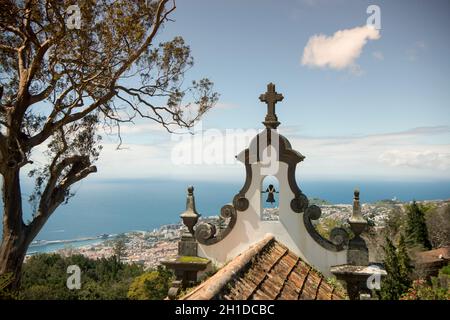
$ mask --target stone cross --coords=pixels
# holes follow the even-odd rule
[[[268,129],[276,129],[280,123],[277,118],[275,111],[275,104],[279,101],[283,101],[283,95],[275,91],[275,86],[272,82],[267,85],[267,92],[260,95],[259,99],[267,104],[268,110],[267,114],[263,123]]]

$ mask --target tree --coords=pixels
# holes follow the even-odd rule
[[[212,82],[207,79],[192,82],[190,86],[182,87],[185,73],[193,64],[190,49],[181,37],[158,44],[157,37],[177,6],[168,0],[88,0],[79,2],[54,0],[3,0],[0,15],[0,172],[2,177],[3,217],[3,231],[0,249],[0,274],[11,272],[16,276],[11,286],[17,286],[24,256],[29,245],[55,210],[72,196],[71,187],[97,170],[94,164],[101,150],[99,128],[106,128],[118,134],[120,147],[120,124],[133,121],[135,117],[147,118],[160,124],[170,132],[177,128],[190,128],[218,99],[218,94],[212,91]],[[24,221],[21,187],[21,175],[28,167],[30,176],[35,180],[35,189],[29,200],[33,203],[32,221]],[[33,151],[45,149],[47,162],[33,166]],[[193,104],[187,104],[183,101],[190,94]]]
[[[400,298],[403,300],[450,300],[450,264],[440,269],[438,277],[432,277],[429,281],[422,279],[418,279],[414,281],[412,287]]]
[[[120,236],[114,241],[113,250],[116,260],[119,264],[123,256],[126,248],[126,244],[125,237],[121,237]]]
[[[161,300],[167,297],[170,286],[173,279],[173,273],[169,270],[159,265],[156,271],[158,275],[156,278],[150,279],[145,280],[145,286],[151,300]]]
[[[411,284],[411,273],[413,268],[411,262],[408,252],[404,235],[402,234],[401,234],[399,242],[397,251],[399,268],[399,273],[400,277],[404,279],[404,283],[409,287]]]
[[[14,299],[15,297],[14,293],[10,292],[10,290],[8,290],[9,284],[13,281],[13,277],[14,278],[12,273],[8,273],[6,274],[0,275],[0,300],[9,299]]]
[[[450,246],[450,204],[444,204],[430,210],[426,212],[426,219],[428,232],[428,236],[433,248],[438,248],[448,246]]]
[[[399,207],[395,206],[389,211],[387,218],[384,230],[385,235],[391,239],[397,239],[397,237],[401,229],[402,225],[406,224],[405,223],[405,219],[403,211],[399,208]]]
[[[405,293],[410,287],[411,283],[410,275],[411,271],[410,259],[407,252],[405,240],[403,235],[401,235],[398,247],[397,249],[390,239],[387,236],[385,240],[386,243],[384,247],[384,264],[387,274],[382,283],[381,290],[381,298],[387,300],[398,300],[404,292]]]
[[[416,246],[427,249],[431,249],[431,245],[429,241],[428,236],[427,225],[426,225],[424,208],[421,208],[414,200],[413,203],[407,207],[407,219],[406,230],[405,228],[407,242],[410,247]]]
[[[37,299],[41,300],[52,299],[64,300],[95,299],[127,299],[127,295],[128,289],[134,278],[144,273],[142,266],[134,264],[121,264],[117,268],[117,261],[112,257],[92,260],[82,255],[73,255],[68,257],[64,257],[58,254],[38,254],[33,256],[24,264],[22,279],[17,298],[22,299]],[[82,271],[81,276],[81,288],[78,290],[70,290],[66,287],[67,273],[67,267],[70,265],[78,265]]]
[[[168,292],[173,274],[168,270],[160,266],[159,265],[157,269],[143,274],[136,278],[130,286],[127,297],[132,300],[161,300],[167,297]]]

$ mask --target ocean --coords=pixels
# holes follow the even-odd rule
[[[186,189],[189,184],[195,185],[195,192],[197,211],[204,216],[217,215],[222,205],[229,203],[243,185],[238,183],[201,181],[191,181],[157,180],[144,179],[140,180],[85,180],[75,187],[76,195],[65,205],[60,206],[50,218],[35,240],[52,240],[75,239],[97,236],[103,234],[119,234],[125,232],[139,230],[152,230],[164,224],[175,223],[179,221],[179,215],[185,210],[186,194]],[[372,181],[367,182],[355,181],[299,181],[300,187],[309,198],[317,197],[333,203],[352,203],[353,189],[357,186],[361,191],[361,202],[368,202],[396,198],[401,201],[441,199],[450,199],[450,181],[415,182]],[[34,248],[33,251],[45,251],[49,248],[59,248],[68,244],[52,245],[52,247]],[[31,189],[24,186],[24,200]],[[81,243],[76,242],[69,245],[77,246]],[[31,211],[26,205],[24,210]]]

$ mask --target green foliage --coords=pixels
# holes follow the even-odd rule
[[[411,205],[407,206],[407,222],[405,230],[407,243],[411,247],[419,247],[427,249],[431,249],[431,245],[428,238],[428,234],[427,227],[425,219],[425,213],[428,207],[420,206],[414,201]]]
[[[401,300],[450,300],[450,291],[447,287],[443,287],[439,285],[438,278],[432,277],[431,284],[426,282],[425,280],[414,280],[412,287],[406,293],[401,296]]]
[[[315,226],[318,233],[323,237],[327,239],[331,238],[330,237],[331,230],[338,227],[342,227],[342,222],[339,221],[335,219],[329,217],[325,217],[327,218],[320,219],[316,226]]]
[[[346,299],[348,299],[347,291],[346,290],[344,286],[340,281],[336,279],[337,278],[333,276],[331,277],[325,278],[325,281],[334,288],[334,291],[338,294],[339,294]]]
[[[402,288],[399,288],[397,279],[398,277],[398,259],[396,253],[396,249],[391,240],[386,237],[386,243],[383,248],[384,252],[384,265],[387,272],[387,275],[383,281],[381,288],[381,294],[382,298],[386,300],[393,299],[397,299],[402,292]]]
[[[407,248],[404,235],[402,234],[401,233],[400,239],[397,250],[398,262],[399,272],[400,276],[405,278],[405,280],[410,278],[410,274],[411,274],[413,268],[411,264],[411,260],[408,254]]]
[[[325,217],[327,218],[319,219],[319,221],[315,226],[316,229],[319,234],[326,239],[330,239],[330,235],[332,230],[335,228],[342,228],[346,230],[350,237],[350,238],[353,237],[353,233],[349,227],[348,223],[329,217]]]
[[[14,279],[14,277],[13,273],[7,273],[0,275],[0,300],[7,299],[12,299],[16,298],[16,294],[8,289],[8,287]]]
[[[446,275],[450,276],[450,264],[446,266],[444,266],[444,267],[440,269],[439,274],[442,275]]]
[[[373,204],[380,206],[390,205],[394,205],[399,202],[398,201],[390,199],[384,199],[377,201]]]
[[[135,265],[131,265],[119,263],[114,257],[105,259],[93,260],[87,258],[81,255],[73,255],[69,257],[64,257],[57,254],[40,254],[31,257],[24,265],[23,270],[21,286],[19,292],[19,299],[26,299],[50,300],[59,299],[72,299],[76,300],[89,299],[126,299],[128,288],[133,278],[143,273],[142,267]],[[66,272],[69,265],[76,265],[80,267],[81,271],[81,289],[77,290],[70,290],[66,287],[66,283],[68,275]]]
[[[114,255],[118,262],[120,262],[122,257],[124,256],[126,247],[126,243],[127,239],[125,235],[119,235],[114,241],[113,245],[113,249]]]
[[[384,247],[384,264],[387,274],[382,283],[381,288],[381,298],[385,300],[398,300],[401,296],[404,293],[408,290],[411,284],[410,274],[411,270],[410,259],[407,252],[405,240],[402,235],[397,249],[390,239],[386,236],[386,243]]]
[[[20,193],[20,180],[23,176],[22,167],[34,161],[34,169],[28,172],[35,186],[29,197],[32,207],[31,218],[23,229],[22,197],[8,197],[8,204],[4,203],[2,216],[10,222],[3,226],[3,234],[11,235],[8,239],[24,239],[24,243],[30,243],[59,206],[66,203],[74,194],[73,185],[98,170],[95,165],[101,151],[101,133],[117,133],[120,145],[120,124],[134,122],[137,116],[157,123],[169,131],[180,128],[192,128],[195,122],[217,102],[219,95],[213,91],[213,84],[207,77],[196,81],[185,81],[185,73],[194,65],[189,45],[180,36],[160,35],[176,7],[174,2],[168,0],[98,1],[47,0],[43,1],[1,1],[0,20],[0,148],[2,152],[0,167],[9,169],[11,174],[3,176],[2,186],[5,194]],[[27,246],[15,247],[2,242],[2,265],[9,266],[2,273],[18,271],[22,260],[16,258],[26,254]],[[67,12],[68,6],[77,3],[80,20]],[[33,159],[37,152],[40,161]]]
[[[158,267],[157,272],[159,277],[145,281],[145,285],[147,289],[152,300],[159,300],[164,299],[167,295],[173,276],[172,272],[162,267]]]
[[[5,289],[13,280],[13,273],[5,273],[7,274],[0,275],[0,291]]]
[[[129,290],[127,295],[129,299],[136,300],[160,300],[164,299],[167,295],[173,275],[170,271],[160,266],[157,269],[143,274],[136,278],[130,286]]]
[[[385,232],[390,238],[395,239],[395,238],[400,231],[401,228],[404,223],[404,216],[402,212],[398,207],[394,207],[393,209],[389,211],[388,218],[386,222],[386,225]]]

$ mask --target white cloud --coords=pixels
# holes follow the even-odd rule
[[[158,173],[169,172],[168,168],[164,168],[166,163],[165,158],[165,150],[159,146],[128,144],[121,146],[121,149],[117,150],[117,144],[104,144],[99,159],[96,164],[98,171],[94,176],[101,178],[110,178],[114,179],[119,178],[139,178],[153,176],[158,176]]]
[[[442,171],[450,169],[450,153],[446,152],[429,150],[422,151],[420,150],[400,150],[396,149],[394,150],[390,150],[383,153],[379,156],[379,161],[390,166],[395,167],[409,167],[421,169],[432,169]]]
[[[294,136],[289,138],[294,148],[307,157],[299,168],[301,176],[311,178],[339,178],[350,179],[356,177],[368,178],[369,177],[394,179],[437,178],[450,178],[450,144],[431,144],[424,141],[429,140],[436,141],[437,135],[448,137],[450,132],[447,126],[439,127],[424,127],[403,131],[354,137],[314,137]]]
[[[149,133],[162,132],[166,133],[167,131],[162,125],[156,122],[151,120],[148,120],[144,123],[135,124],[137,123],[131,123],[121,124],[120,126],[120,130],[121,134],[138,134]]]
[[[218,102],[213,108],[213,110],[219,109],[226,110],[238,108],[238,105],[233,103],[224,103]]]
[[[450,144],[436,144],[436,138],[449,136],[450,130],[448,126],[414,128],[409,130],[360,136],[316,137],[301,136],[293,132],[283,132],[294,148],[307,157],[299,166],[298,171],[300,177],[313,178],[338,178],[349,179],[357,177],[367,178],[371,177],[400,179],[417,178],[450,178]],[[243,166],[234,160],[234,156],[247,147],[251,139],[258,131],[251,130],[226,134],[225,130],[207,130],[202,134],[178,136],[176,140],[161,142],[157,145],[131,145],[128,150],[114,151],[114,145],[101,154],[98,176],[102,178],[129,177],[164,177],[180,179],[203,179],[240,181],[244,174]],[[434,140],[435,144],[426,143],[426,140]]]
[[[364,26],[351,29],[340,30],[336,32],[331,36],[327,36],[322,34],[311,36],[304,49],[302,60],[302,64],[312,67],[318,67],[323,68],[328,67],[332,69],[341,70],[347,68],[354,70],[358,68],[355,62],[360,55],[364,46],[368,40],[376,40],[380,38],[380,34],[378,30],[369,26]]]
[[[446,126],[429,127],[413,128],[409,130],[360,136],[315,137],[299,135],[295,128],[288,128],[282,132],[290,141],[294,149],[307,157],[298,167],[299,177],[313,179],[322,178],[331,179],[335,178],[346,179],[358,178],[415,179],[450,179],[450,143],[449,145],[450,127]],[[97,164],[98,172],[89,179],[125,179],[148,178],[226,180],[238,182],[244,178],[245,172],[243,165],[234,160],[234,156],[247,147],[251,139],[257,134],[257,130],[250,129],[226,134],[226,130],[216,130],[194,135],[162,135],[160,140],[151,144],[124,144],[121,150],[116,150],[117,143],[105,143]],[[45,149],[43,146],[33,154],[32,160],[37,164],[43,164],[44,160],[42,153]]]

